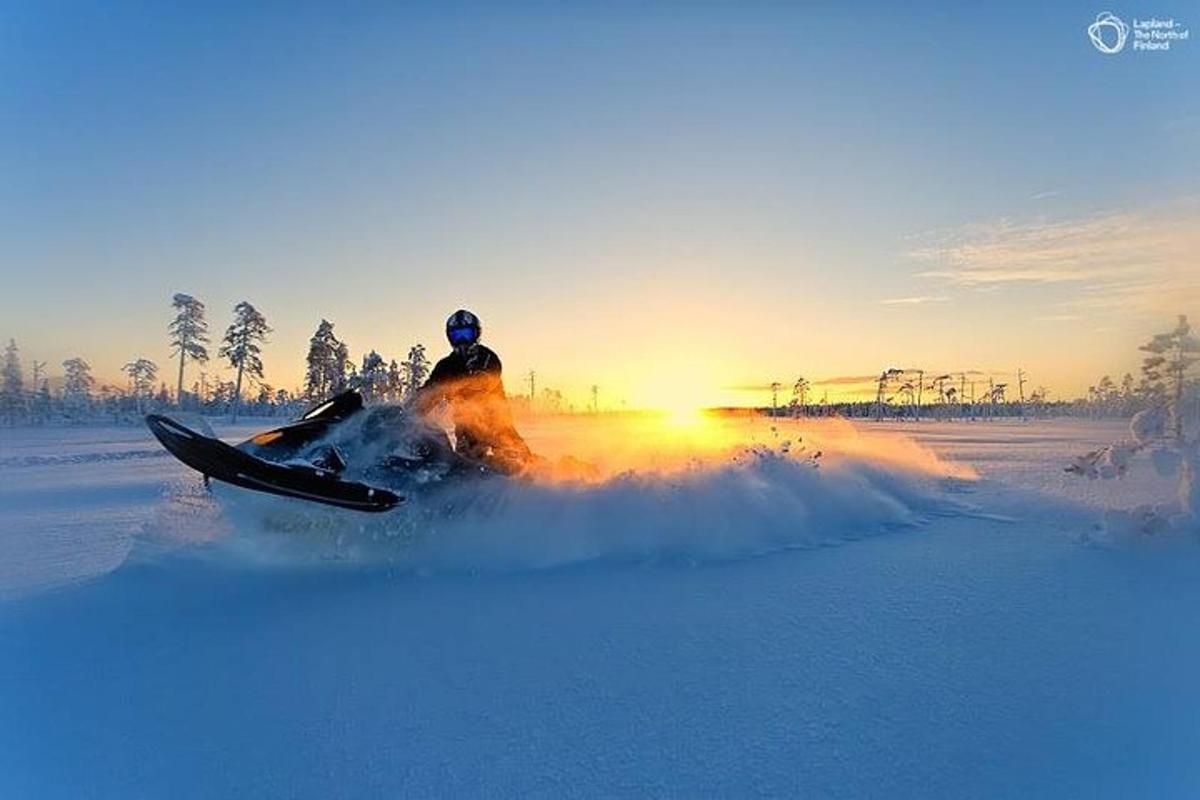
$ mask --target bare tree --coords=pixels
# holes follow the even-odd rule
[[[807,415],[807,407],[808,393],[810,386],[809,382],[803,376],[798,377],[792,388],[792,397],[789,404],[791,407],[793,417],[802,414]]]
[[[901,378],[904,374],[905,370],[897,368],[888,368],[883,371],[877,380],[877,391],[875,405],[875,418],[880,421],[883,416],[883,411],[889,400],[888,393],[890,383],[894,380]]]

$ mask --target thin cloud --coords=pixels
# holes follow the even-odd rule
[[[884,305],[919,305],[923,304],[948,302],[950,298],[946,296],[912,296],[886,299],[879,301]]]
[[[1075,297],[1063,305],[1072,311],[1120,309],[1138,312],[1171,313],[1200,304],[1200,272],[1194,260],[1200,251],[1200,204],[1191,201],[1151,213],[1110,213],[1075,219],[1016,222],[1008,219],[925,236],[925,244],[908,254],[928,266],[916,275],[949,286],[979,290],[1018,285],[1061,285],[1074,290]]]
[[[770,391],[773,386],[769,383],[764,384],[747,384],[733,385],[722,387],[725,391],[744,392],[757,392]],[[780,382],[781,389],[785,384]]]
[[[850,386],[874,383],[879,379],[877,374],[859,376],[840,376],[810,381],[810,386]],[[772,383],[764,383],[732,385],[723,387],[726,391],[751,392],[763,392],[772,390]],[[779,381],[780,390],[786,389],[790,391],[794,381]]]
[[[810,387],[856,387],[875,387],[881,376],[876,373],[867,375],[853,375],[829,377],[810,381]],[[1006,377],[1012,373],[995,370],[983,370],[973,369],[946,371],[939,373],[935,370],[925,369],[925,379],[929,380],[940,373],[956,380],[964,376],[969,379],[979,377]],[[772,391],[772,383],[734,385],[722,387],[727,391],[750,392],[762,393]],[[778,385],[780,392],[790,392],[793,385],[791,381],[780,381]],[[904,372],[915,373],[916,368]]]
[[[1037,201],[1057,197],[1063,194],[1063,190],[1054,189],[1050,190],[1040,191],[1030,195],[1028,200]]]
[[[839,376],[813,381],[811,385],[818,386],[832,386],[855,385],[874,383],[879,379],[878,373],[873,375],[857,376]]]

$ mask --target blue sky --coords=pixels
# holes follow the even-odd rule
[[[398,358],[417,339],[438,350],[444,315],[460,305],[478,310],[512,374],[532,367],[571,393],[598,381],[632,404],[655,403],[681,383],[716,388],[793,377],[868,373],[906,361],[938,370],[1027,368],[1037,381],[1071,394],[1100,372],[1133,367],[1137,340],[1197,301],[1181,243],[1197,228],[1200,163],[1199,45],[1185,42],[1169,53],[1100,55],[1083,32],[1096,14],[1184,16],[1194,9],[1082,4],[834,4],[746,3],[457,5],[145,4],[6,3],[0,11],[0,278],[0,335],[17,337],[29,358],[87,357],[104,376],[142,354],[165,364],[169,295],[184,290],[208,302],[217,329],[239,299],[254,301],[277,328],[267,355],[268,379],[280,386],[297,382],[307,335],[327,316],[357,355],[373,347]]]

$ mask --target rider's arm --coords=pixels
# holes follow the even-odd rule
[[[420,414],[427,414],[433,411],[445,397],[445,385],[448,379],[444,365],[445,359],[437,363],[423,386],[418,389],[412,401],[414,409]]]
[[[504,397],[502,378],[502,365],[499,357],[494,351],[487,349],[484,363],[481,365],[480,372],[484,379],[486,387],[488,391],[498,393],[500,397]]]

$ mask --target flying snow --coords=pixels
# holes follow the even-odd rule
[[[973,480],[974,472],[964,464],[944,460],[903,434],[862,431],[840,420],[796,420],[709,416],[682,428],[653,414],[548,418],[523,426],[533,448],[546,457],[548,466],[526,480],[487,479],[420,492],[395,512],[376,517],[219,487],[211,530],[236,531],[221,547],[263,561],[303,559],[379,560],[416,571],[537,569],[596,560],[661,560],[706,561],[745,557],[784,549],[823,546],[916,524],[961,506],[943,491],[946,481]]]

